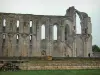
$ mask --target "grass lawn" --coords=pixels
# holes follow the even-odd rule
[[[4,72],[0,72],[0,75],[100,75],[100,69],[95,69],[93,70],[44,70],[30,71],[18,71],[10,72],[12,71]]]

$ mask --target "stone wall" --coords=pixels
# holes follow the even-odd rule
[[[67,9],[66,14],[65,16],[47,15],[40,15],[24,14],[6,13],[0,13],[0,56],[3,57],[20,57],[18,56],[27,57],[31,57],[38,56],[36,57],[44,56],[61,57],[87,57],[92,54],[92,44],[91,25],[91,20],[89,16],[85,13],[77,10],[73,7],[69,7],[69,9]],[[78,14],[80,18],[81,22],[81,28],[82,34],[76,34],[76,14]],[[42,34],[41,29],[42,25],[46,26],[45,27],[45,30],[44,35],[45,33],[45,38],[43,39],[41,39]],[[53,35],[55,30],[53,29],[55,25],[57,28],[57,35],[56,33],[57,39],[53,39],[54,35]]]
[[[54,61],[56,60],[50,61],[32,61],[25,63],[20,64],[20,69],[25,70],[54,70],[61,69],[59,70],[68,69],[100,69],[100,58],[96,59],[87,59],[89,58],[85,59],[80,58],[82,59],[74,59],[70,58],[72,59],[62,60],[58,60]]]

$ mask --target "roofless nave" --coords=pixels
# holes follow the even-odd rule
[[[18,56],[26,57],[43,56],[61,57],[85,57],[92,56],[92,41],[91,28],[92,30],[91,20],[89,16],[86,13],[78,11],[78,10],[73,7],[69,7],[66,12],[66,14],[65,16],[61,16],[43,15],[22,14],[6,13],[0,13],[0,56],[6,56],[13,57],[13,56],[20,57]],[[81,22],[81,34],[76,34],[76,13],[79,17]],[[46,28],[45,29],[44,32],[41,32],[42,27]],[[43,34],[45,33],[45,38],[44,36],[41,40],[42,33]],[[57,35],[54,34],[54,31],[56,31],[57,29]],[[52,37],[57,36],[56,40]],[[56,30],[53,29],[56,27]]]

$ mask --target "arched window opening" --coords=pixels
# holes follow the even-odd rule
[[[6,20],[4,18],[3,23],[4,28],[6,25]]]
[[[19,20],[17,20],[17,33],[19,30]]]
[[[41,39],[45,39],[45,26],[44,23],[41,27]]]
[[[30,21],[30,33],[32,33],[32,21]]]
[[[17,27],[19,27],[19,20],[17,20]]]
[[[80,22],[81,22],[79,17],[76,13],[76,34],[81,34],[81,27]]]
[[[30,21],[30,27],[32,27],[32,21]]]
[[[57,25],[54,25],[53,28],[53,40],[57,40]]]
[[[16,37],[17,41],[17,45],[19,41],[19,36],[18,33]]]
[[[32,43],[32,35],[30,35],[30,43]]]
[[[3,21],[3,30],[5,33],[6,22],[5,18]]]
[[[17,39],[19,39],[19,35],[17,33]]]

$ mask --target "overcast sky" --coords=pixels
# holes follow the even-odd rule
[[[100,21],[100,0],[0,0],[0,12],[15,13],[19,13],[30,14],[45,15],[65,15],[66,11],[66,9],[67,9],[71,6],[76,6],[74,7],[80,11],[88,13],[88,14],[91,18],[92,24],[92,30],[93,40],[93,44],[96,44],[100,46],[100,37],[99,33],[100,31],[99,27],[100,29],[100,23],[99,25]]]

